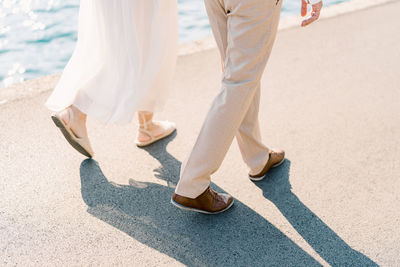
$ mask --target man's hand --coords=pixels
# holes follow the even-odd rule
[[[312,5],[312,8],[311,17],[307,19],[302,22],[301,26],[304,27],[310,24],[315,21],[319,18],[322,7],[323,6],[322,1]],[[301,15],[303,17],[307,15],[308,0],[302,0]]]

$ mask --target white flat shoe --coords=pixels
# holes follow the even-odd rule
[[[137,139],[136,140],[135,142],[138,147],[144,147],[152,144],[171,135],[176,129],[176,124],[168,121],[164,121],[162,122],[157,122],[161,124],[162,124],[163,128],[165,131],[164,133],[158,136],[154,136],[148,129],[147,131],[147,124],[140,124],[140,127],[145,127],[143,128],[139,128],[138,131],[150,137],[150,139],[146,141],[142,142]]]
[[[91,147],[90,142],[88,136],[87,136],[80,138],[75,135],[70,127],[70,125],[74,118],[72,110],[69,108],[67,108],[69,115],[69,120],[68,124],[65,124],[60,115],[60,113],[56,113],[51,116],[52,119],[55,124],[61,131],[65,138],[70,144],[72,147],[82,154],[90,158],[94,157],[94,153]]]

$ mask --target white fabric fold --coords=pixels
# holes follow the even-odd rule
[[[131,121],[136,111],[141,110],[154,111],[161,108],[167,97],[175,66],[177,51],[177,0],[81,0],[79,18],[78,41],[72,57],[63,72],[61,79],[46,104],[49,109],[59,111],[73,104],[85,113],[105,123],[126,123]]]

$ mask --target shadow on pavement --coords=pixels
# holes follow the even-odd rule
[[[118,229],[144,244],[169,256],[188,266],[241,265],[253,266],[260,265],[298,266],[300,262],[308,266],[320,266],[315,260],[275,227],[247,206],[237,200],[233,208],[225,213],[215,216],[210,216],[189,212],[181,211],[170,204],[170,199],[179,176],[180,162],[166,151],[167,144],[175,137],[173,136],[167,139],[144,149],[161,162],[162,167],[156,170],[157,177],[168,182],[168,186],[151,183],[142,183],[131,179],[128,185],[119,185],[107,180],[96,161],[92,160],[86,160],[82,162],[80,170],[82,189],[82,196],[88,207],[88,212],[94,216]],[[217,190],[222,190],[214,185]]]
[[[263,181],[254,183],[263,191],[264,197],[273,202],[295,229],[314,250],[328,263],[332,266],[379,266],[367,257],[359,252],[354,250],[315,214],[301,202],[297,196],[291,190],[291,185],[289,180],[290,172],[290,161],[286,160],[279,168],[273,169],[269,172]]]
[[[170,205],[170,199],[179,176],[180,162],[167,152],[166,148],[169,142],[174,138],[176,134],[169,138],[145,149],[150,154],[158,160],[162,166],[156,170],[158,178],[167,181],[168,186],[151,183],[138,182],[131,178],[128,185],[120,185],[107,180],[97,162],[89,159],[82,162],[80,169],[83,199],[88,206],[88,212],[94,216],[116,228],[142,243],[163,253],[186,265],[195,266],[321,266],[318,262],[275,227],[254,211],[236,199],[235,204],[231,210],[216,216],[210,216],[189,212],[182,211]],[[315,234],[315,238],[322,238],[320,242],[307,239],[307,232],[319,231],[315,229],[298,231],[311,243],[328,244],[323,240],[337,237],[330,241],[333,249],[338,249],[353,258],[360,255],[352,250],[322,222],[317,224],[320,228],[329,229]],[[268,182],[259,184],[262,188],[267,187],[267,183],[276,183],[283,175],[280,171],[278,177]],[[294,219],[298,216],[304,216],[308,219],[308,214],[300,214],[295,210],[295,216],[285,215],[290,219]],[[328,251],[324,258],[334,263],[332,251]],[[357,262],[373,263],[364,257],[359,257]],[[215,190],[224,191],[214,184]],[[306,209],[297,199],[299,205]],[[317,220],[314,214],[314,218],[307,220]],[[324,251],[319,253],[324,256]],[[278,201],[283,198],[277,197]],[[284,206],[283,209],[290,210]]]

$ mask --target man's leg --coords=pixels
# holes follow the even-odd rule
[[[259,83],[256,93],[253,98],[253,100],[239,128],[236,138],[244,161],[249,168],[251,174],[256,174],[260,173],[266,164],[269,158],[269,149],[262,142],[261,133],[260,131],[258,113],[259,113],[260,97],[261,92]]]
[[[253,101],[259,89],[259,83],[274,42],[278,25],[281,5],[272,0],[249,0],[245,1],[235,0],[206,0],[207,3],[212,1],[221,3],[227,15],[227,43],[224,74],[221,91],[214,101],[204,123],[201,131],[192,151],[181,167],[181,177],[176,189],[176,194],[190,198],[195,198],[203,193],[208,187],[210,183],[210,175],[219,168]],[[218,20],[220,14],[210,14],[210,21]]]
[[[210,25],[221,56],[223,66],[225,61],[226,56],[226,52],[228,43],[227,39],[228,35],[227,20],[228,22],[228,15],[222,2],[222,0],[217,0],[209,1],[205,0],[205,5],[209,19]]]
[[[258,115],[260,100],[260,85],[259,83],[257,91],[241,125],[236,136],[237,140],[243,159],[249,168],[250,170],[250,174],[259,174],[268,160],[269,156],[269,150],[262,142],[259,125]],[[207,12],[211,18],[210,22],[217,45],[221,56],[222,64],[224,64],[226,58],[227,40],[227,20],[228,16],[224,7],[220,1],[205,1]]]

